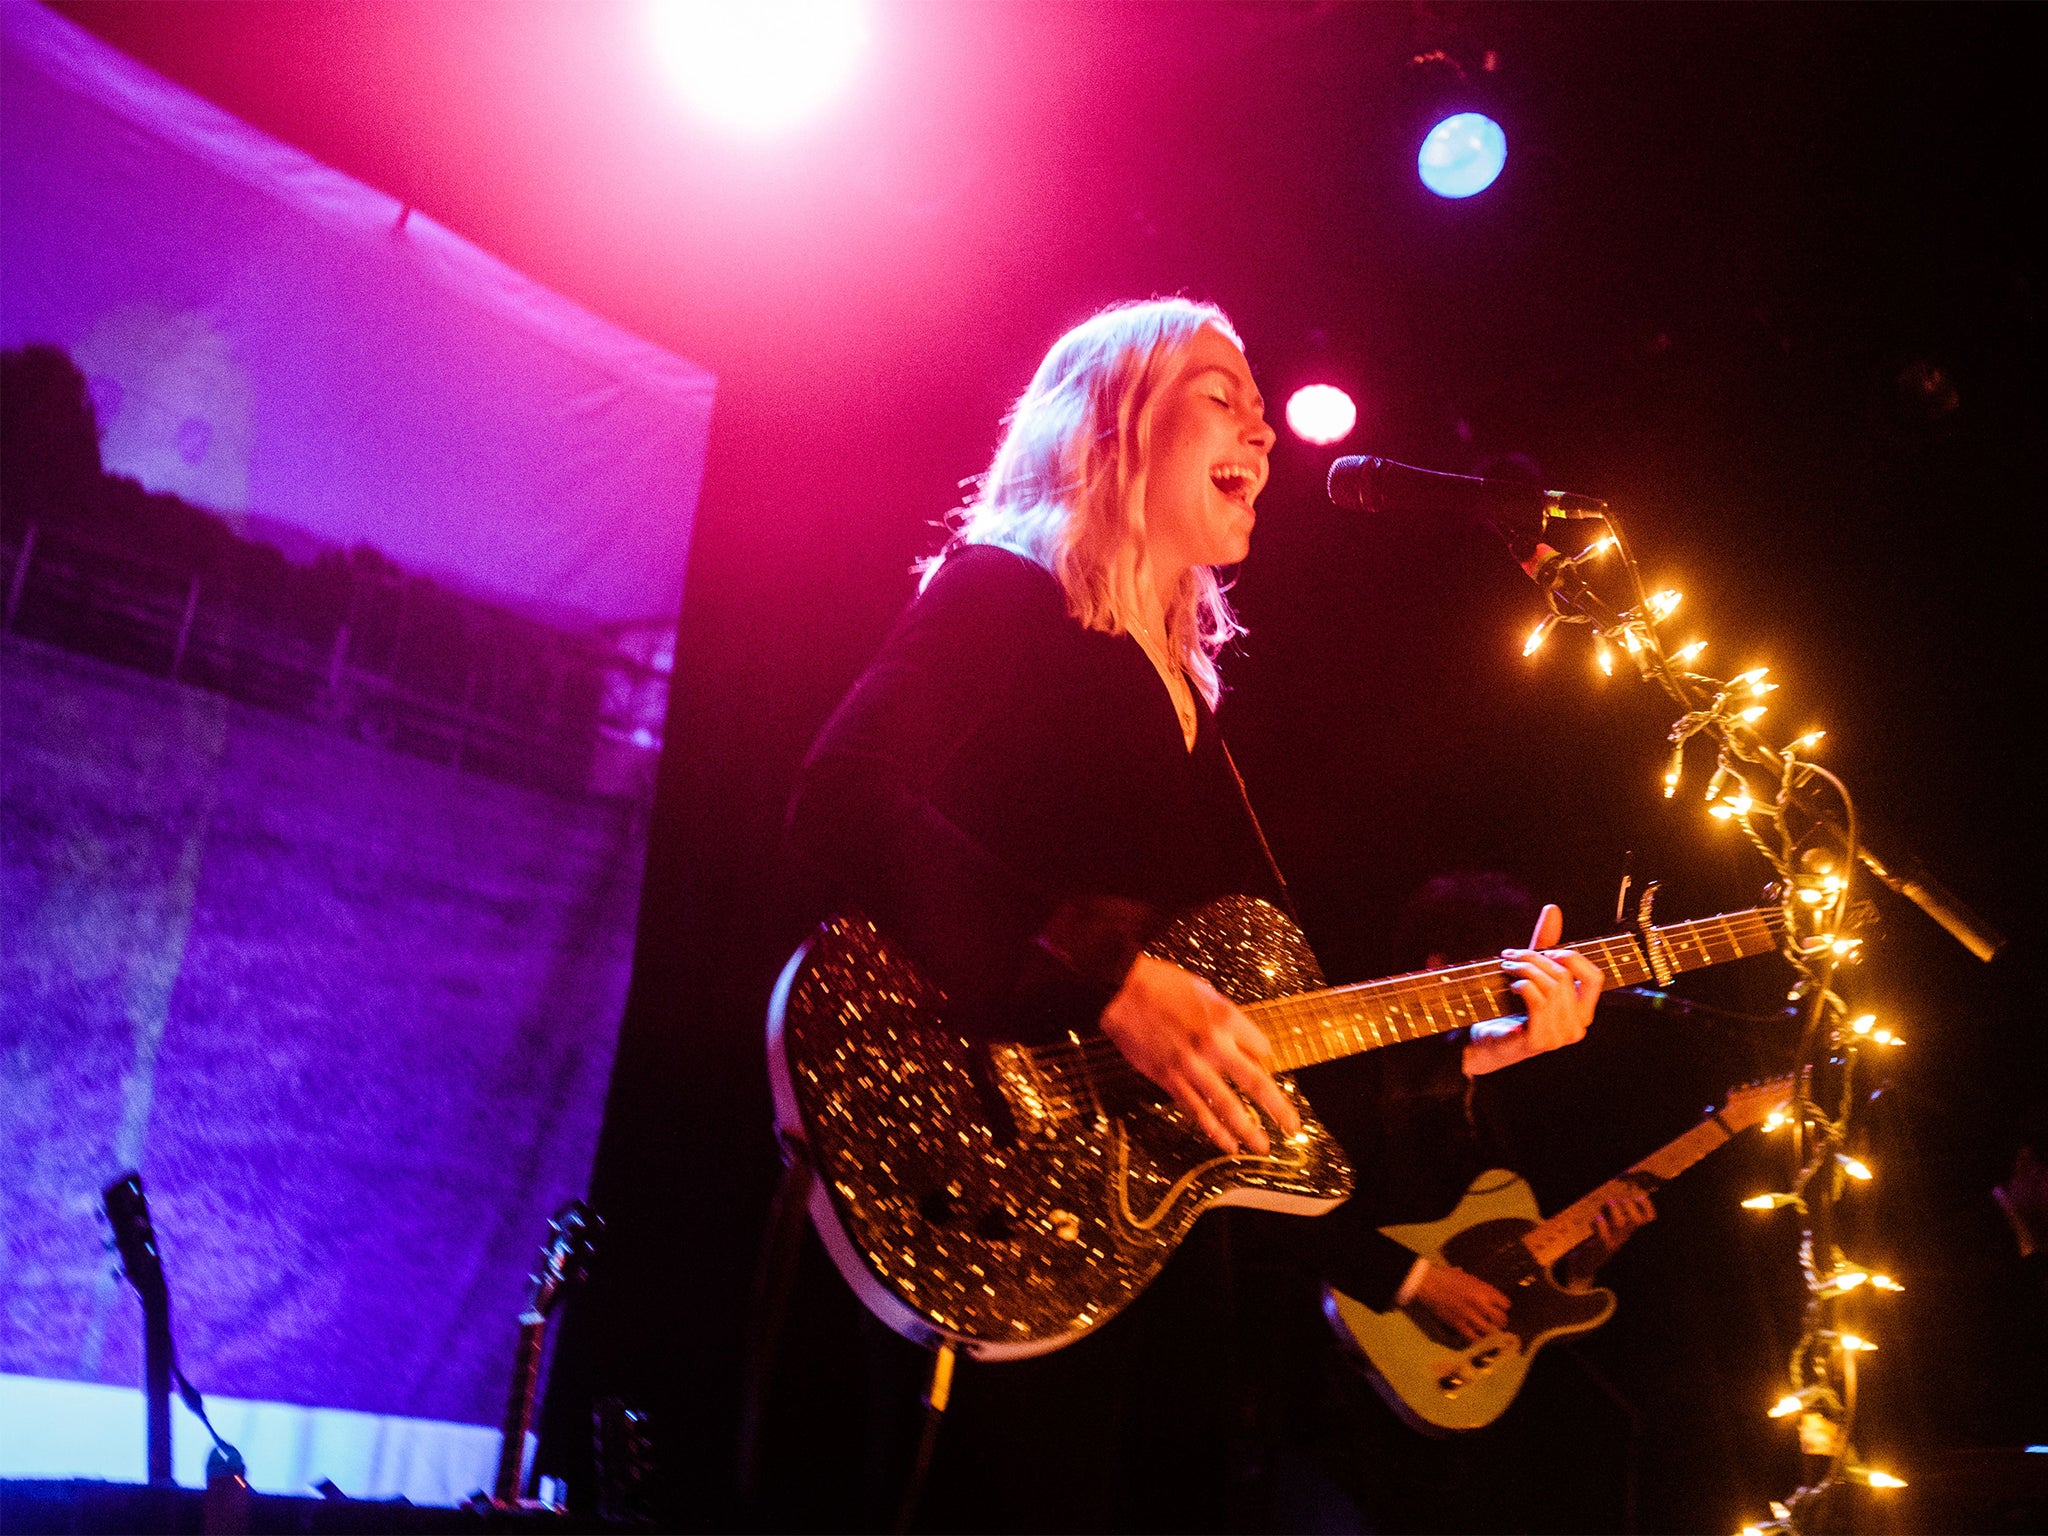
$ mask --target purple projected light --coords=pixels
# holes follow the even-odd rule
[[[176,88],[43,6],[0,3],[0,353],[65,425],[47,444],[98,446],[96,494],[41,503],[0,531],[12,575],[8,632],[1,635],[0,1071],[0,1478],[138,1475],[142,1339],[132,1298],[109,1284],[92,1195],[123,1167],[142,1172],[167,1250],[181,1360],[266,1491],[328,1477],[358,1496],[450,1504],[489,1479],[505,1395],[506,1345],[548,1213],[587,1188],[628,979],[684,565],[716,385],[710,373],[592,317],[433,223]],[[180,1419],[175,1444],[203,1458],[204,1440]]]

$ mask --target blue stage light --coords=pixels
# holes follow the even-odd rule
[[[1442,120],[1426,135],[1418,155],[1418,172],[1425,186],[1441,197],[1456,199],[1469,197],[1486,189],[1497,179],[1505,165],[1506,142],[1503,130],[1495,120],[1477,112],[1462,112]]]

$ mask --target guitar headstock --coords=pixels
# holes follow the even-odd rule
[[[569,1201],[550,1218],[550,1237],[542,1248],[540,1269],[532,1276],[527,1310],[543,1317],[549,1315],[564,1289],[586,1279],[598,1236],[603,1230],[603,1220],[582,1201]]]
[[[1731,1134],[1763,1121],[1773,1112],[1782,1109],[1789,1103],[1793,1089],[1793,1074],[1787,1073],[1777,1077],[1731,1089],[1717,1116]]]
[[[166,1287],[160,1252],[138,1172],[129,1171],[103,1189],[103,1205],[126,1276],[146,1301],[163,1298]]]

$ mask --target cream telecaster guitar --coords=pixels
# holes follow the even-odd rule
[[[1684,1134],[1547,1220],[1541,1220],[1529,1186],[1514,1174],[1500,1169],[1478,1175],[1455,1210],[1438,1222],[1383,1227],[1381,1231],[1418,1254],[1448,1263],[1491,1283],[1510,1299],[1507,1328],[1464,1344],[1435,1316],[1419,1306],[1379,1312],[1336,1290],[1325,1290],[1324,1310],[1341,1341],[1357,1352],[1383,1397],[1410,1424],[1428,1434],[1479,1429],[1500,1416],[1517,1395],[1538,1349],[1552,1338],[1591,1330],[1612,1315],[1617,1298],[1603,1287],[1569,1292],[1552,1279],[1552,1267],[1593,1232],[1595,1218],[1607,1202],[1632,1190],[1654,1191],[1787,1102],[1792,1082],[1790,1075],[1731,1091],[1727,1103]]]
[[[1302,1116],[1303,1131],[1289,1139],[1270,1126],[1271,1154],[1224,1155],[1083,1019],[1064,1043],[1041,1046],[971,1040],[948,1019],[945,996],[868,920],[849,914],[825,924],[789,961],[770,1002],[768,1060],[778,1128],[813,1164],[809,1210],[825,1247],[857,1295],[888,1326],[923,1345],[951,1344],[981,1358],[1020,1358],[1062,1347],[1113,1316],[1149,1283],[1204,1209],[1233,1203],[1318,1215],[1349,1196],[1351,1173],[1335,1140],[1316,1121],[1286,1071],[1518,1012],[1518,1003],[1497,960],[1328,989],[1300,929],[1267,902],[1232,896],[1179,919],[1147,945],[1148,952],[1198,973],[1243,1007],[1275,1045],[1277,1080]],[[1780,914],[1757,909],[1574,944],[1618,987],[1774,949]]]

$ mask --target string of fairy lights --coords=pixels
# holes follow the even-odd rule
[[[1783,917],[1781,950],[1796,975],[1788,1000],[1800,1004],[1802,1024],[1792,1096],[1762,1127],[1787,1134],[1786,1185],[1741,1202],[1762,1213],[1790,1208],[1800,1219],[1798,1258],[1806,1293],[1801,1332],[1790,1358],[1785,1392],[1767,1411],[1769,1418],[1793,1422],[1810,1470],[1805,1482],[1741,1536],[1810,1529],[1828,1489],[1847,1483],[1892,1490],[1906,1485],[1899,1476],[1864,1462],[1854,1446],[1860,1357],[1876,1348],[1863,1321],[1867,1298],[1904,1289],[1897,1281],[1847,1256],[1839,1240],[1839,1208],[1845,1196],[1874,1177],[1856,1145],[1857,1070],[1867,1052],[1897,1050],[1902,1039],[1870,1013],[1852,1014],[1836,979],[1863,954],[1858,930],[1870,911],[1853,890],[1859,850],[1855,806],[1843,781],[1812,759],[1825,732],[1811,729],[1783,746],[1772,746],[1761,729],[1777,686],[1761,666],[1725,679],[1696,669],[1707,643],[1698,639],[1669,649],[1660,631],[1682,602],[1677,590],[1649,591],[1616,520],[1608,517],[1599,536],[1573,557],[1540,545],[1528,565],[1550,609],[1529,637],[1523,655],[1533,655],[1561,624],[1591,628],[1595,665],[1610,676],[1620,655],[1680,706],[1662,787],[1667,800],[1680,794],[1695,742],[1714,745],[1714,766],[1705,788],[1708,815],[1739,830],[1771,868]],[[1608,606],[1586,577],[1611,555],[1622,564],[1633,601],[1623,610]]]

